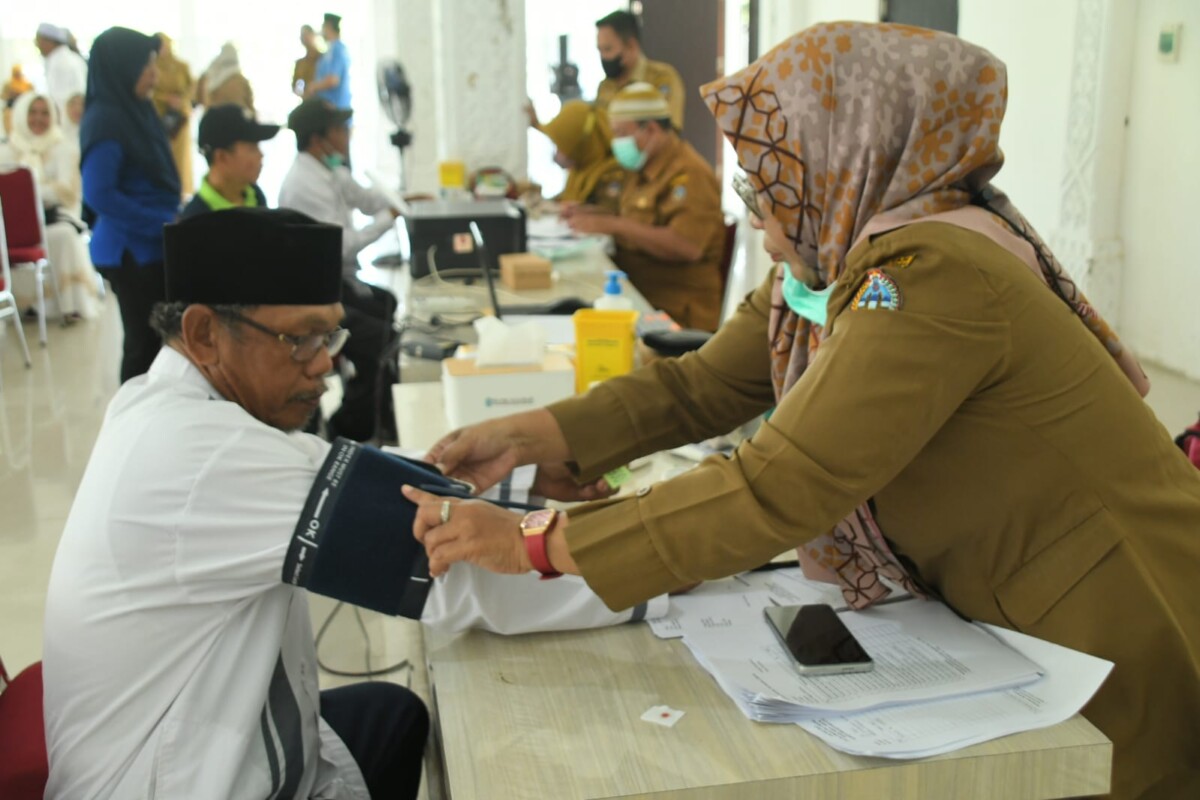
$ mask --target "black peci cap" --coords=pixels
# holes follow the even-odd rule
[[[286,209],[236,208],[213,213],[201,214],[164,227],[166,301],[188,304],[283,305],[325,305],[340,302],[342,269],[342,227],[320,223],[303,213]]]

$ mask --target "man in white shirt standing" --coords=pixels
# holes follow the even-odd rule
[[[44,697],[50,772],[46,798],[319,798],[323,800],[416,797],[429,722],[417,696],[393,683],[366,683],[320,692],[306,589],[390,613],[420,614],[405,603],[416,585],[428,590],[427,564],[413,556],[405,523],[413,517],[397,489],[405,479],[396,460],[341,439],[332,446],[298,430],[316,410],[331,360],[346,340],[339,299],[341,230],[292,211],[236,208],[165,227],[166,302],[155,307],[153,323],[166,343],[147,374],[123,384],[110,405],[67,521],[51,573],[45,622]]]
[[[350,134],[348,125],[351,109],[336,109],[326,100],[311,97],[292,111],[287,124],[297,138],[298,157],[283,180],[279,195],[279,207],[298,210],[324,223],[342,227],[343,303],[347,311],[344,325],[354,333],[346,352],[357,372],[344,388],[342,405],[329,421],[331,435],[362,441],[392,438],[388,427],[393,419],[390,390],[377,393],[379,358],[394,338],[393,321],[397,299],[385,289],[365,283],[358,276],[358,257],[361,250],[391,230],[399,213],[382,194],[362,186],[355,180],[346,164]],[[375,216],[372,224],[356,230],[353,220],[354,210]],[[381,401],[379,420],[384,429],[375,431],[376,399]],[[383,371],[385,379],[392,374],[385,363]]]
[[[77,142],[87,82],[87,63],[79,53],[72,49],[70,32],[65,28],[48,23],[41,23],[36,31],[35,44],[45,61],[46,91],[62,112],[64,133]]]

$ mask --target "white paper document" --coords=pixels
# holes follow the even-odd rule
[[[683,639],[687,646],[749,718],[761,721],[790,722],[1027,685],[1043,674],[1039,666],[980,627],[961,620],[937,602],[913,600],[876,607],[863,612],[844,612],[839,616],[876,662],[871,672],[826,676],[801,676],[759,612],[758,621],[710,629],[687,628]]]
[[[852,754],[902,759],[932,756],[1015,733],[1055,725],[1072,717],[1091,699],[1113,667],[1113,663],[1006,629],[984,625],[990,632],[1037,663],[1047,672],[1044,677],[1035,683],[1018,688],[945,700],[801,722],[800,726],[838,750]]]
[[[536,219],[530,218],[527,222],[528,247],[531,252],[553,260],[566,258],[592,248],[602,249],[610,237],[604,236],[580,234],[571,229],[566,221],[555,215],[548,215]]]
[[[669,611],[663,616],[651,622],[652,631],[661,638],[676,638],[684,636],[693,630],[709,630],[731,628],[735,625],[764,625],[763,609],[770,605],[829,604],[836,608],[845,607],[840,589],[832,584],[821,584],[805,580],[799,568],[778,569],[744,573],[727,579],[706,582],[687,593],[671,597]]]

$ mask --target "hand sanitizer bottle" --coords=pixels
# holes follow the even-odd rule
[[[633,301],[622,293],[621,279],[627,278],[625,273],[619,270],[606,270],[606,282],[603,294],[593,302],[593,307],[598,310],[633,310]]]

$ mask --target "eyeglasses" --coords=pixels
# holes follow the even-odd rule
[[[278,332],[236,312],[218,312],[222,316],[240,322],[292,346],[290,355],[293,361],[306,362],[314,358],[324,347],[332,359],[342,350],[350,335],[350,331],[340,327],[326,333],[314,334],[303,336],[292,335]]]
[[[759,219],[763,219],[763,214],[759,206],[758,193],[745,174],[741,173],[736,173],[732,180],[732,185],[734,189],[746,205],[752,214]]]

